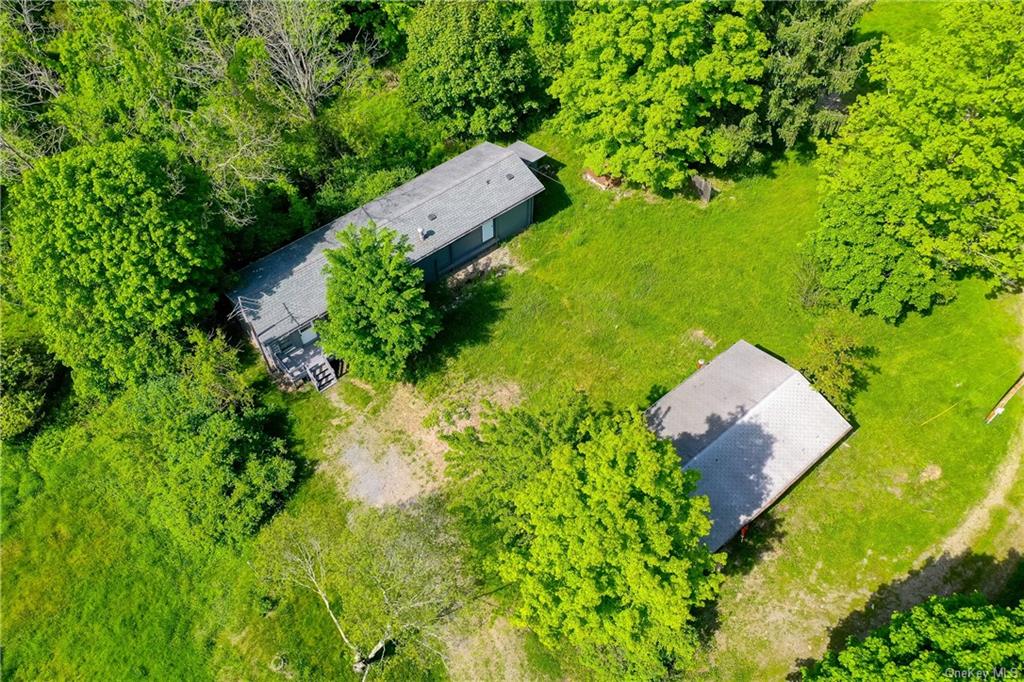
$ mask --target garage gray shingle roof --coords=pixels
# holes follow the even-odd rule
[[[713,527],[705,541],[712,551],[718,550],[744,526],[768,508],[851,430],[851,426],[796,370],[742,339],[656,402],[647,412],[648,425],[660,437],[672,440],[685,468],[698,471],[701,476],[695,493],[709,497]]]
[[[340,246],[335,235],[350,224],[362,226],[373,220],[378,226],[390,228],[407,237],[412,248],[408,258],[416,262],[471,231],[478,226],[541,192],[544,187],[526,165],[515,149],[484,142],[432,169],[385,195],[339,218],[253,263],[239,272],[240,285],[228,295],[244,312],[247,321],[261,341],[266,342],[326,313],[325,251]]]

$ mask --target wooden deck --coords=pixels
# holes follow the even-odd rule
[[[283,338],[279,343],[279,348],[273,353],[278,368],[290,383],[297,384],[310,380],[321,391],[336,383],[338,377],[323,351],[317,344],[315,340],[302,344],[300,333],[296,331]]]

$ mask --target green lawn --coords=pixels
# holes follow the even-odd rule
[[[941,11],[946,3],[940,0],[877,0],[869,11],[861,20],[860,27],[862,34],[874,37],[887,36],[894,40],[905,42],[915,42],[922,30],[937,30]]]
[[[514,381],[529,398],[553,386],[582,388],[612,403],[645,405],[692,372],[698,359],[711,357],[742,337],[798,365],[805,350],[805,336],[817,319],[795,302],[799,247],[815,224],[815,172],[812,166],[789,161],[776,167],[772,176],[741,181],[705,208],[682,199],[663,201],[640,196],[619,199],[583,183],[571,149],[552,134],[540,133],[529,140],[566,165],[538,208],[540,219],[513,247],[524,270],[482,284],[449,323],[457,327],[440,345],[460,350],[422,384],[430,393],[443,394],[460,381]],[[762,583],[754,587],[741,575],[730,576],[719,606],[721,642],[707,664],[722,679],[783,677],[796,658],[790,648],[773,646],[775,633],[750,620],[750,614],[767,617],[800,601],[805,616],[820,607],[817,642],[827,640],[830,613],[840,612],[908,568],[919,554],[950,531],[968,508],[982,498],[1022,411],[1020,402],[998,421],[986,427],[983,417],[1020,371],[1020,330],[1013,297],[989,298],[983,282],[966,281],[956,302],[895,326],[846,313],[839,319],[861,342],[877,351],[868,390],[859,396],[855,408],[858,431],[790,493],[774,512],[774,528],[755,525],[752,534],[775,547],[773,559],[761,562]],[[717,342],[712,350],[696,339],[696,330]]]

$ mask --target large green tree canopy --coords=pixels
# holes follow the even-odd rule
[[[399,378],[405,369],[407,359],[422,348],[438,329],[436,315],[424,297],[423,271],[410,263],[407,256],[411,248],[407,239],[386,228],[378,228],[372,221],[362,228],[350,226],[338,234],[339,248],[327,251],[327,291],[328,319],[316,325],[324,350],[349,364],[354,374],[373,382]]]
[[[560,100],[565,127],[583,141],[586,162],[593,170],[659,189],[677,189],[686,184],[696,165],[724,166],[746,155],[755,132],[761,87],[756,83],[764,71],[762,54],[768,43],[758,28],[759,0],[738,0],[732,3],[704,2],[638,4],[595,1],[581,2],[573,18],[572,39],[566,50],[567,65],[551,86],[551,93]]]
[[[768,2],[763,11],[764,29],[770,43],[765,60],[763,115],[772,132],[773,139],[789,148],[808,135],[817,136],[834,133],[844,119],[841,97],[851,92],[863,71],[866,54],[874,42],[858,39],[857,25],[860,18],[871,6],[871,1],[855,2],[848,0],[793,0],[785,2]]]
[[[441,0],[428,0],[414,15],[408,27],[408,57],[405,67],[404,85],[417,105],[428,118],[442,120],[450,133],[482,136],[510,133],[523,116],[539,109],[543,100],[539,66],[530,45],[531,34],[523,5],[488,0],[477,2],[445,2]]]
[[[20,294],[38,314],[48,346],[73,373],[82,388],[133,383],[168,365],[175,337],[182,325],[206,313],[215,299],[214,289],[222,259],[222,236],[216,222],[205,217],[205,186],[198,174],[174,152],[133,141],[78,147],[38,162],[12,190],[11,231],[15,275]]]
[[[1020,671],[1024,663],[1024,604],[1011,608],[987,604],[978,596],[955,596],[945,598],[933,597],[928,601],[907,611],[894,613],[890,624],[859,641],[851,640],[843,651],[829,654],[823,661],[803,670],[803,680],[830,681],[935,681],[950,679],[949,671],[973,671],[991,674],[1001,669]]]
[[[955,4],[944,12],[943,31],[913,45],[886,43],[869,69],[878,89],[856,101],[838,138],[822,150],[820,228],[814,244],[825,271],[823,282],[842,303],[895,320],[909,310],[923,310],[954,295],[951,280],[957,273],[978,272],[991,277],[996,285],[1017,286],[1024,280],[1024,192],[1020,186],[1024,142],[1024,6],[1013,3]]]
[[[720,581],[716,559],[700,540],[710,529],[707,498],[693,496],[697,474],[682,471],[672,444],[655,438],[638,411],[613,412],[595,409],[583,395],[571,395],[547,407],[494,413],[479,427],[451,437],[450,472],[455,481],[454,502],[485,570],[517,588],[516,616],[550,648],[573,647],[592,675],[610,679],[659,679],[689,663],[696,649],[692,610],[714,598]]]
[[[94,144],[133,135],[154,139],[169,135],[174,124],[179,122],[193,104],[196,93],[196,79],[184,77],[192,57],[186,51],[188,26],[184,14],[166,3],[75,2],[64,4],[59,14],[62,29],[48,47],[56,57],[52,63],[59,77],[60,88],[53,100],[50,115],[56,123],[66,128],[76,141]]]

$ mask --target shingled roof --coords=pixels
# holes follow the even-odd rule
[[[697,470],[701,477],[695,493],[709,497],[713,527],[705,541],[712,551],[718,550],[744,526],[768,508],[851,430],[851,426],[796,370],[742,339],[656,402],[647,412],[648,425],[660,437],[672,440],[685,468]]]
[[[525,164],[517,149],[484,142],[432,169],[385,195],[355,210],[253,263],[239,273],[241,284],[228,296],[243,308],[246,319],[261,340],[274,338],[326,313],[325,251],[340,246],[335,235],[350,224],[362,226],[373,220],[378,226],[390,228],[407,237],[412,248],[409,259],[416,262],[470,232],[478,226],[541,192],[544,187]]]

